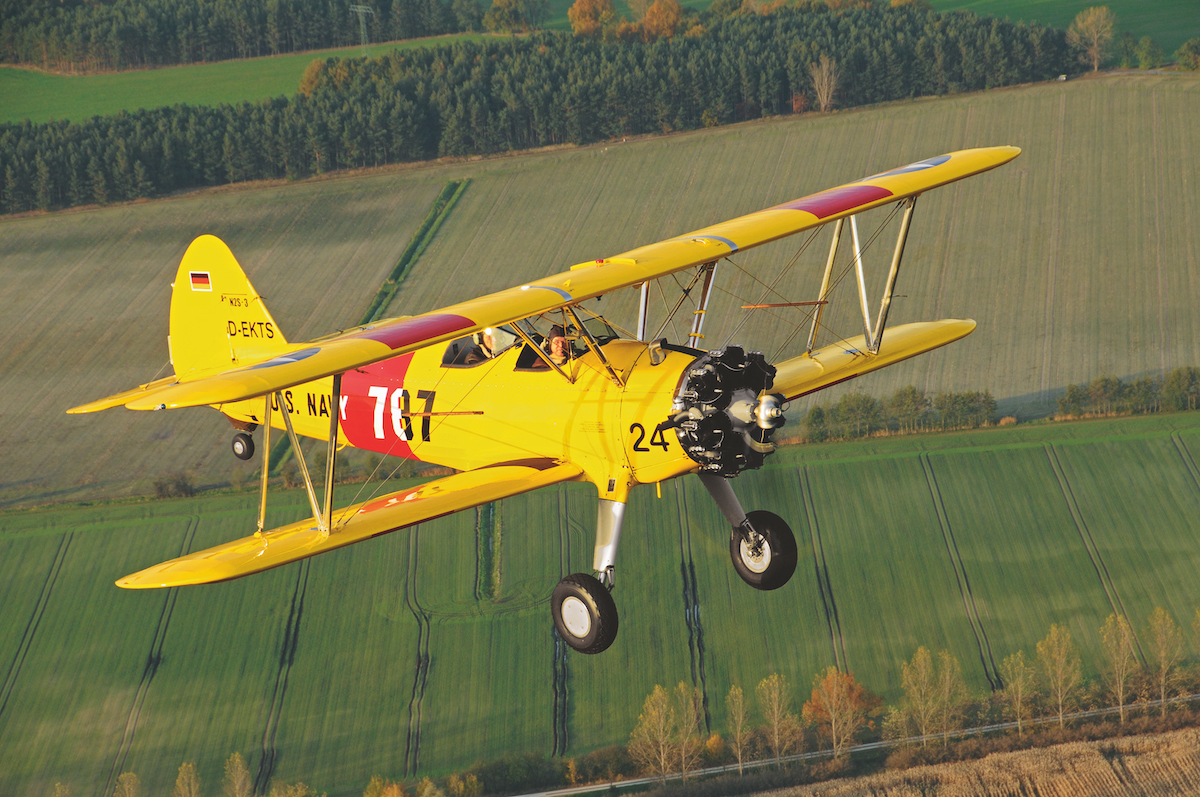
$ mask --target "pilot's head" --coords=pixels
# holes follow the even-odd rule
[[[567,343],[564,330],[562,326],[556,324],[551,327],[547,336],[548,344],[548,350],[551,357],[557,364],[561,364],[566,358],[566,345]]]

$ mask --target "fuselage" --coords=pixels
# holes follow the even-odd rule
[[[435,346],[344,373],[339,408],[331,407],[332,378],[317,380],[283,391],[283,403],[297,434],[327,441],[333,410],[338,413],[340,442],[362,449],[467,471],[502,463],[535,460],[565,461],[578,465],[604,498],[622,500],[634,484],[659,482],[697,469],[682,447],[673,429],[657,432],[658,425],[669,417],[683,371],[696,358],[690,354],[660,349],[652,360],[647,343],[616,338],[600,348],[622,384],[617,384],[594,352],[586,351],[562,367],[569,379],[551,368],[524,367],[536,358],[523,343],[473,365],[446,365],[444,346]],[[261,424],[265,410],[263,398],[219,406],[220,411],[238,420]],[[284,422],[273,400],[272,428],[284,428]]]

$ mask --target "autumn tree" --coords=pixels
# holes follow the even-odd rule
[[[647,10],[642,22],[643,35],[648,42],[662,37],[671,38],[683,23],[683,10],[678,0],[654,0]]]
[[[1200,70],[1200,37],[1195,37],[1185,42],[1174,54],[1175,61],[1180,68],[1185,70],[1192,71]]]
[[[785,678],[776,672],[761,681],[756,688],[756,695],[760,710],[765,722],[764,729],[768,746],[775,758],[777,764],[797,747],[800,741],[800,727],[797,718],[791,711],[790,688]]]
[[[1168,692],[1176,681],[1176,668],[1183,656],[1184,646],[1182,633],[1172,617],[1161,607],[1157,607],[1152,613],[1149,620],[1149,636],[1154,668],[1153,673],[1158,690],[1161,703],[1161,713],[1165,715],[1167,708],[1166,701]]]
[[[810,64],[809,71],[812,79],[815,97],[820,111],[827,112],[832,108],[835,95],[837,91],[840,74],[836,61],[822,53],[818,61]]]
[[[1115,18],[1106,5],[1086,9],[1077,15],[1067,31],[1067,44],[1081,50],[1081,61],[1091,64],[1093,71],[1097,71],[1114,36]]]
[[[748,713],[745,704],[743,691],[740,686],[732,685],[726,697],[726,707],[729,724],[729,745],[737,760],[739,776],[744,773],[743,765],[749,738]]]
[[[851,673],[841,673],[836,666],[830,666],[822,673],[815,676],[811,698],[803,706],[802,715],[805,722],[815,724],[820,735],[829,740],[834,758],[841,758],[847,751],[857,732],[867,724],[869,714],[881,705],[881,701],[859,684]]]
[[[1104,673],[1106,684],[1119,709],[1120,722],[1124,724],[1127,704],[1133,678],[1139,668],[1134,645],[1134,637],[1132,629],[1125,616],[1111,613],[1099,631],[1106,658]]]
[[[699,690],[681,681],[678,685],[675,694],[676,727],[675,744],[679,770],[685,784],[688,772],[695,768],[703,753],[703,743],[700,733],[700,726],[703,719],[702,699]]]
[[[657,684],[651,694],[647,697],[635,728],[631,735],[628,750],[635,763],[642,769],[658,775],[665,781],[666,775],[671,772],[674,761],[674,740],[677,718],[669,696],[663,687]]]
[[[1023,724],[1029,716],[1031,703],[1035,696],[1036,684],[1036,668],[1027,662],[1023,650],[1018,651],[1006,657],[1001,664],[1000,673],[1004,686],[1003,694],[1008,714],[1016,721],[1019,735],[1023,735]]]
[[[612,0],[576,0],[568,11],[568,17],[575,35],[584,38],[599,38],[602,34],[604,29],[612,26],[616,19],[616,14]]]
[[[943,745],[948,744],[950,734],[962,726],[964,709],[968,696],[960,662],[947,650],[939,651],[936,684],[937,727],[943,737]]]
[[[129,772],[125,772],[118,777],[115,789],[113,793],[113,797],[140,797],[141,793],[141,785],[139,777],[135,773]]]
[[[1036,647],[1039,664],[1046,681],[1048,696],[1052,705],[1056,708],[1060,729],[1064,724],[1064,716],[1072,701],[1074,693],[1081,681],[1081,664],[1079,655],[1073,643],[1068,629],[1064,626],[1052,623],[1047,637],[1037,643]]]
[[[200,797],[201,793],[199,780],[194,763],[184,762],[179,768],[174,788],[171,797]]]
[[[927,737],[933,732],[938,711],[937,682],[933,659],[928,649],[922,646],[915,652],[912,660],[902,664],[903,711],[921,738],[922,747],[927,744]]]
[[[223,791],[224,797],[251,797],[253,793],[253,781],[244,758],[240,753],[235,752],[225,761],[224,772]]]

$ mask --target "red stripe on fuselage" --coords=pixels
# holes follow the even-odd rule
[[[357,448],[417,460],[406,437],[411,440],[411,430],[419,436],[421,429],[420,419],[403,418],[406,395],[409,411],[418,411],[416,392],[405,388],[404,379],[414,354],[410,353],[346,372],[342,379],[342,389],[345,406],[340,417],[342,432],[349,443]]]

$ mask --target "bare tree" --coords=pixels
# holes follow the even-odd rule
[[[1104,673],[1109,691],[1117,703],[1121,724],[1125,722],[1126,706],[1132,679],[1138,668],[1138,663],[1134,648],[1134,638],[1131,626],[1125,616],[1111,613],[1100,630],[1102,644],[1106,655],[1107,663]]]
[[[240,753],[235,752],[225,761],[224,772],[223,792],[226,797],[250,797],[253,793],[253,781],[244,758]]]
[[[778,765],[800,742],[800,727],[797,718],[791,711],[790,688],[785,678],[776,672],[761,681],[756,688],[756,695],[760,709],[766,723],[765,728],[768,744]]]
[[[926,738],[933,730],[938,711],[937,688],[933,659],[928,649],[922,646],[918,648],[910,662],[902,663],[902,686],[905,693],[903,710],[912,723],[921,739],[922,747],[927,744]]]
[[[118,777],[113,797],[140,797],[141,791],[141,785],[139,777],[135,773],[129,772],[125,772]]]
[[[646,699],[637,725],[631,735],[628,750],[635,763],[643,770],[647,770],[664,778],[672,769],[674,758],[673,740],[676,726],[676,716],[667,692],[659,684]]]
[[[1086,9],[1077,15],[1067,31],[1067,43],[1082,50],[1081,61],[1091,64],[1093,71],[1097,71],[1106,51],[1114,36],[1115,17],[1106,5]]]
[[[832,108],[834,97],[837,90],[840,74],[836,61],[821,53],[818,61],[810,64],[810,73],[818,106],[821,112],[827,112]]]
[[[732,685],[726,699],[726,707],[729,720],[730,746],[737,760],[739,775],[744,773],[743,765],[749,737],[748,716],[745,704],[743,691],[740,686]]]
[[[1024,652],[1020,650],[1005,658],[1001,665],[1000,674],[1004,684],[1004,697],[1009,713],[1017,723],[1019,736],[1023,735],[1023,724],[1030,714],[1030,704],[1035,696],[1036,684],[1036,670],[1032,664],[1027,663]]]
[[[186,762],[180,765],[172,796],[177,797],[201,797],[199,780],[194,763]]]
[[[1176,679],[1176,668],[1183,656],[1184,645],[1182,632],[1169,614],[1161,607],[1157,607],[1150,616],[1149,626],[1151,645],[1154,658],[1154,677],[1159,689],[1159,699],[1161,703],[1161,714],[1165,715],[1167,708],[1166,702],[1168,690],[1173,686]]]
[[[849,673],[842,673],[834,666],[830,666],[822,673],[815,676],[811,699],[803,705],[802,715],[805,721],[816,725],[822,737],[829,739],[834,758],[840,758],[846,753],[856,734],[867,722],[868,713],[880,705],[879,699],[872,695]]]
[[[689,772],[696,767],[702,755],[703,745],[700,734],[700,725],[703,718],[702,699],[699,690],[681,681],[678,685],[675,693],[676,703],[676,744],[679,768],[684,784]]]
[[[937,725],[943,737],[943,745],[948,744],[950,733],[960,728],[963,720],[963,709],[968,696],[959,661],[947,651],[939,651],[936,684]]]

